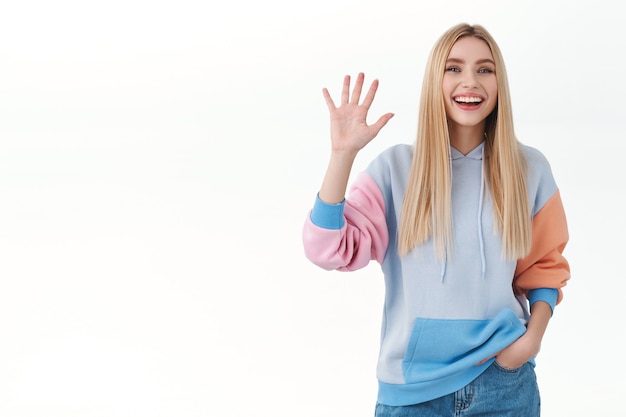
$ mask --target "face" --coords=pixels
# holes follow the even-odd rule
[[[454,128],[473,128],[484,129],[485,118],[493,111],[497,102],[497,82],[493,57],[488,45],[481,39],[471,36],[466,36],[457,40],[450,51],[446,63],[442,86],[446,113],[449,124]]]

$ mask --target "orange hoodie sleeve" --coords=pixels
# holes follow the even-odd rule
[[[532,238],[530,252],[524,257],[518,260],[513,284],[516,294],[528,294],[529,290],[541,288],[553,288],[558,290],[557,305],[563,297],[561,288],[565,286],[570,277],[570,270],[569,265],[563,254],[564,249],[568,241],[569,237],[566,218],[559,191],[554,194],[534,217],[532,224]]]

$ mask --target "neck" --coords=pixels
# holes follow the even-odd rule
[[[463,154],[466,155],[480,144],[484,139],[484,126],[482,123],[481,125],[468,127],[462,126],[454,126],[450,125],[448,126],[450,137],[450,145]]]

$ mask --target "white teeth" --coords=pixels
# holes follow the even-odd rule
[[[456,97],[455,100],[456,102],[471,103],[478,103],[482,101],[483,100],[479,97]]]

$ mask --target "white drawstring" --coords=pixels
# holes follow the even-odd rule
[[[483,157],[481,169],[481,181],[479,198],[478,217],[478,236],[479,244],[481,259],[481,278],[485,280],[486,272],[486,258],[484,244],[484,240],[482,222],[482,214],[484,194],[484,181],[485,183],[484,174],[484,147],[483,149]]]

